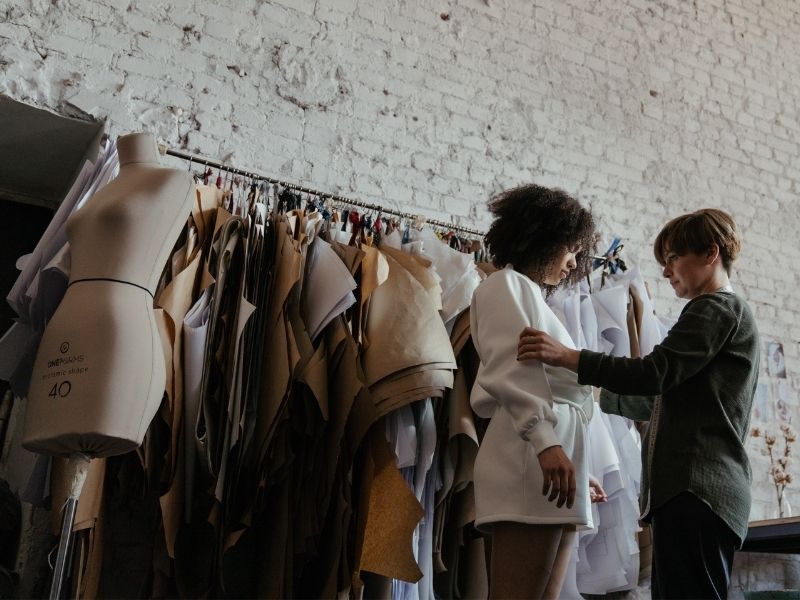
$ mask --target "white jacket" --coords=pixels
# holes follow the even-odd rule
[[[471,395],[471,404],[477,415],[492,419],[480,448],[475,467],[476,525],[502,520],[532,523],[573,523],[579,525],[591,525],[585,434],[593,403],[591,388],[577,384],[577,375],[566,369],[546,366],[537,361],[519,362],[516,358],[519,335],[523,328],[531,326],[544,331],[565,345],[575,348],[569,334],[545,302],[540,287],[529,278],[509,266],[490,275],[477,289],[471,303],[471,333],[480,361],[476,382]],[[537,456],[543,449],[560,444],[575,466],[578,491],[573,509],[558,508],[542,495],[542,475]]]

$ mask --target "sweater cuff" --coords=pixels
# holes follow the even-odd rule
[[[602,411],[608,414],[620,415],[620,400],[619,395],[610,392],[604,388],[601,389],[599,401],[599,405]]]
[[[562,446],[561,442],[556,435],[552,424],[549,421],[543,420],[539,422],[530,430],[529,439],[537,455],[546,449],[553,446]]]
[[[587,385],[602,386],[599,380],[600,364],[605,354],[584,349],[580,353],[577,372],[579,385]]]

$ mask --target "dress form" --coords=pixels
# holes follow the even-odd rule
[[[160,167],[154,136],[138,133],[119,137],[117,144],[120,162],[120,175],[92,197],[86,205],[71,216],[66,225],[72,263],[69,286],[63,300],[45,330],[33,369],[22,441],[28,450],[54,455],[68,455],[77,451],[97,458],[124,453],[140,445],[147,428],[159,406],[165,387],[165,368],[162,347],[154,315],[153,296],[159,278],[171,250],[192,208],[194,181],[188,172]]]

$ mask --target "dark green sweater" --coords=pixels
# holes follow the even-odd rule
[[[646,521],[650,512],[681,492],[689,491],[708,504],[742,541],[746,535],[751,501],[751,469],[744,445],[748,431],[760,360],[759,337],[754,318],[748,304],[734,293],[717,292],[698,296],[686,304],[678,320],[661,344],[643,358],[619,358],[585,350],[581,352],[578,370],[579,383],[603,387],[600,404],[604,411],[638,420],[651,421],[643,441],[642,513]]]

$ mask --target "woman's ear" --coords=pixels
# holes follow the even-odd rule
[[[706,255],[707,260],[707,264],[713,264],[717,259],[721,259],[720,250],[719,246],[714,242],[709,248]]]

